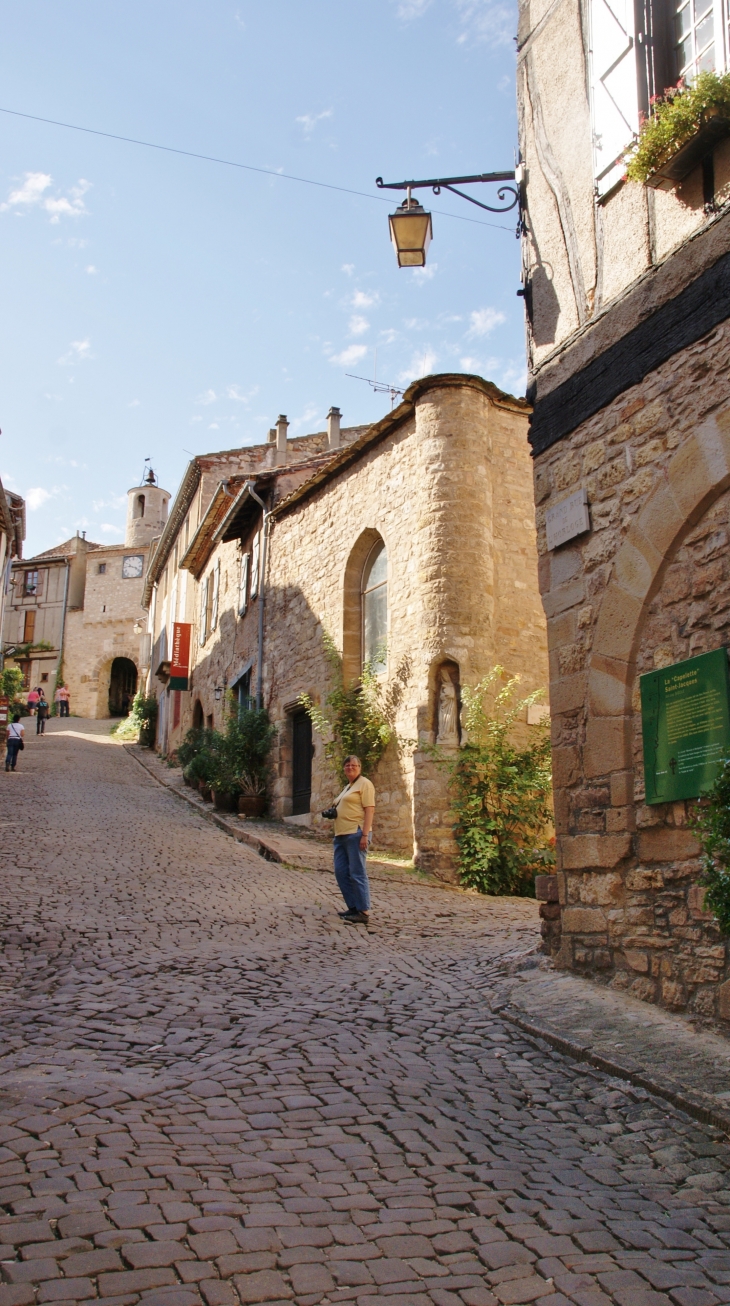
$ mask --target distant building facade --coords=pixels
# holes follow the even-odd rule
[[[222,725],[229,691],[245,707],[261,695],[278,729],[273,762],[272,812],[279,817],[314,823],[340,787],[299,700],[304,692],[321,705],[330,685],[323,635],[326,631],[341,653],[346,680],[358,676],[365,661],[376,662],[386,691],[401,673],[405,682],[397,713],[397,733],[413,743],[400,755],[391,748],[378,769],[377,839],[380,846],[416,855],[419,864],[451,876],[454,850],[445,779],[421,746],[438,741],[448,749],[460,742],[460,686],[477,682],[498,662],[522,674],[526,691],[546,683],[545,625],[538,590],[525,404],[477,377],[445,374],[414,383],[396,409],[374,427],[339,430],[339,414],[332,410],[328,434],[287,441],[285,419],[280,419],[270,445],[194,460],[171,509],[169,525],[150,560],[146,590],[160,709],[159,747],[172,752],[191,725]],[[193,660],[189,692],[164,688],[172,621],[191,623]]]
[[[655,94],[704,67],[724,69],[728,36],[710,7],[701,24],[691,7],[569,0],[547,7],[521,0],[518,86],[521,146],[526,178],[524,267],[540,584],[548,622],[559,902],[548,906],[554,954],[560,965],[598,973],[641,998],[730,1020],[730,955],[710,912],[704,911],[699,848],[689,826],[687,802],[646,802],[639,676],[730,643],[730,143],[722,123],[705,121],[690,141],[659,165],[645,185],[626,181],[624,157]],[[553,526],[586,506],[587,527],[550,537]]]
[[[141,602],[150,544],[164,529],[170,495],[154,483],[130,489],[124,545],[98,546],[80,534],[56,547],[12,566],[11,587],[3,623],[3,645],[7,662],[23,670],[25,691],[42,685],[50,702],[61,679],[69,688],[72,714],[96,719],[125,713],[148,666],[142,665],[144,617]]]

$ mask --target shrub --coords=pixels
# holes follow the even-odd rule
[[[215,791],[224,794],[234,794],[242,792],[242,780],[245,775],[247,782],[254,778],[258,784],[258,792],[265,792],[268,767],[268,757],[276,731],[265,708],[240,711],[234,704],[224,732],[218,732],[218,741],[213,755],[214,759],[210,782]]]
[[[448,773],[455,823],[454,834],[459,850],[459,870],[462,883],[485,894],[534,896],[534,874],[549,870],[554,862],[550,829],[552,819],[550,745],[547,722],[530,729],[530,741],[522,747],[514,739],[515,729],[527,706],[535,702],[544,691],[536,691],[521,700],[516,695],[519,676],[510,677],[496,693],[496,682],[504,678],[503,668],[499,666],[473,688],[463,688],[463,720],[467,739],[454,758],[444,755],[437,747],[428,751]]]
[[[363,773],[369,776],[374,773],[389,744],[395,742],[400,749],[412,742],[398,737],[395,727],[395,717],[411,672],[412,661],[407,655],[402,659],[386,691],[373,667],[381,662],[383,656],[379,652],[372,663],[366,663],[360,675],[348,684],[344,679],[342,659],[332,638],[325,632],[323,636],[325,655],[330,668],[332,687],[325,699],[325,704],[322,709],[305,693],[298,700],[308,713],[314,728],[324,739],[324,753],[339,779],[345,757],[353,753],[361,760]]]
[[[0,673],[0,694],[8,698],[9,703],[8,720],[12,718],[13,712],[20,711],[26,716],[28,712],[27,706],[19,699],[23,691],[23,674],[18,666],[10,666],[3,669]]]
[[[689,86],[682,81],[675,87],[666,89],[663,96],[654,98],[649,118],[642,123],[638,140],[626,154],[626,177],[631,180],[644,184],[663,162],[696,134],[708,113],[717,113],[730,117],[730,73],[701,72]]]
[[[723,934],[730,935],[730,759],[726,759],[720,773],[690,823],[699,838],[703,853],[703,873],[700,883],[706,886],[705,908],[712,911]]]

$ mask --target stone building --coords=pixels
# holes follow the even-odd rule
[[[342,656],[345,678],[357,677],[365,660],[378,662],[385,689],[401,674],[405,683],[397,717],[398,734],[414,743],[399,755],[393,747],[379,766],[376,838],[380,846],[416,854],[419,863],[450,875],[453,853],[445,779],[418,745],[437,741],[456,748],[460,737],[459,686],[478,682],[497,661],[522,674],[527,691],[546,682],[545,631],[536,578],[533,510],[527,443],[527,406],[478,377],[444,374],[413,383],[400,405],[374,426],[340,430],[339,411],[331,410],[328,433],[287,441],[285,418],[280,418],[271,445],[229,454],[198,458],[191,466],[171,510],[168,527],[150,561],[146,593],[160,682],[166,679],[171,620],[192,623],[193,666],[189,693],[160,688],[160,748],[171,752],[191,724],[222,724],[228,690],[246,706],[261,693],[278,728],[273,768],[273,815],[314,822],[340,788],[298,699],[304,692],[322,704],[330,684],[322,633],[329,634]]]
[[[123,714],[147,668],[140,659],[140,632],[145,624],[141,601],[150,543],[164,531],[170,494],[152,482],[129,490],[125,544],[104,546],[86,540],[81,534],[26,561],[13,563],[11,588],[3,624],[3,646],[8,664],[22,667],[25,690],[41,685],[51,702],[60,676],[69,688],[72,713],[91,719]]]
[[[700,28],[690,5],[608,4],[603,0],[521,0],[518,93],[526,201],[523,259],[527,318],[540,584],[548,625],[560,901],[544,907],[559,964],[599,972],[644,999],[730,1018],[727,947],[703,904],[698,853],[685,802],[647,803],[644,787],[639,675],[730,644],[730,577],[727,546],[730,523],[730,138],[702,130],[642,185],[624,180],[624,157],[654,94],[703,67],[724,68],[726,39],[711,8]]]

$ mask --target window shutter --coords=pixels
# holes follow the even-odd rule
[[[258,595],[259,589],[260,549],[260,531],[254,536],[253,545],[251,569],[251,585],[250,592],[252,600]]]
[[[634,0],[590,0],[590,57],[594,175],[598,196],[605,196],[625,175],[624,153],[639,131],[639,113],[634,10]]]
[[[213,575],[213,585],[211,615],[211,631],[216,629],[218,622],[219,599],[220,583],[220,560],[217,560],[215,569]]]
[[[205,644],[207,637],[207,617],[208,595],[208,580],[207,578],[202,581],[201,588],[200,623],[199,624],[199,643],[201,647]]]
[[[239,615],[244,615],[247,610],[248,587],[250,563],[250,554],[246,553],[242,556],[241,563],[241,571],[239,593]]]
[[[46,573],[44,570],[40,570],[37,574],[37,581],[35,593],[36,598],[40,598],[43,592],[44,585],[44,581]]]

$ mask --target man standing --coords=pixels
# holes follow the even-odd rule
[[[69,717],[69,702],[70,696],[68,688],[62,683],[57,687],[54,697],[54,701],[58,708],[58,715],[61,717]]]

